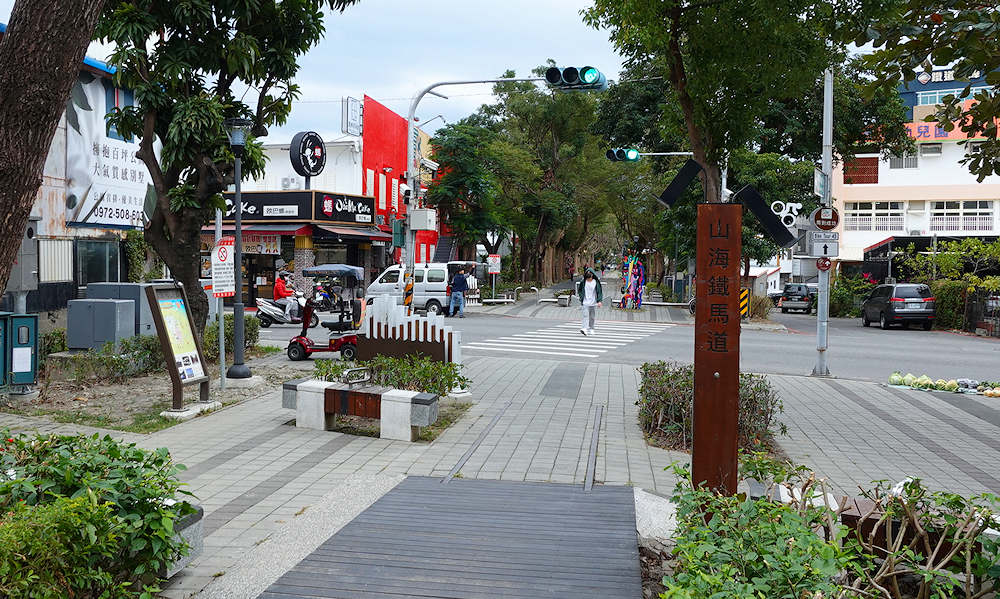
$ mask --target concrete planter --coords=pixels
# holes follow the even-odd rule
[[[570,304],[572,296],[566,295],[558,296],[557,300],[558,306],[563,307],[568,307]]]
[[[180,538],[186,541],[189,546],[189,552],[165,568],[159,575],[169,579],[185,568],[188,564],[202,553],[204,548],[204,530],[203,526],[204,510],[200,505],[194,505],[195,512],[180,518],[175,524],[175,540]]]

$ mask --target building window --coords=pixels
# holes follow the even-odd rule
[[[926,157],[929,156],[941,156],[943,151],[943,143],[926,143],[919,146],[920,156]]]
[[[918,158],[916,154],[906,154],[902,156],[894,156],[890,157],[889,164],[890,169],[914,169],[918,168]]]
[[[930,227],[931,231],[946,231],[987,232],[992,231],[994,227],[993,200],[967,200],[965,201],[936,201],[932,203],[931,223]]]
[[[89,240],[77,240],[77,284],[82,287],[95,282],[119,282],[119,241]]]
[[[959,97],[965,88],[961,88],[927,91],[917,93],[917,105],[937,105],[943,103],[943,98],[948,95],[952,95]],[[980,91],[991,89],[989,86],[978,86],[971,88],[969,98],[970,98]]]
[[[106,95],[106,114],[109,114],[116,109],[122,109],[134,105],[134,96],[132,91],[114,86],[110,81],[105,79],[104,84]],[[131,138],[126,140],[120,135],[112,124],[109,121],[107,125],[108,137],[110,138],[132,142]]]
[[[843,171],[843,180],[844,184],[878,184],[878,175],[879,159],[876,157],[865,157],[863,158],[856,158],[845,163]]]
[[[847,202],[845,206],[845,212],[844,225],[845,231],[877,231],[882,232],[903,231],[905,221],[902,202]]]
[[[984,143],[983,141],[971,141],[966,143],[966,153],[971,156],[980,152]]]

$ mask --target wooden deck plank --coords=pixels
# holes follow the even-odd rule
[[[275,582],[259,599],[473,599],[562,597],[632,599],[641,596],[633,492],[630,488],[597,486],[587,495],[578,485],[482,480],[454,479],[444,484],[440,478],[408,477]]]

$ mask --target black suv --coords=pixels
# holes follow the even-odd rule
[[[815,299],[811,289],[805,284],[798,284],[790,283],[785,285],[779,301],[779,305],[782,313],[786,313],[790,310],[801,310],[809,314],[813,308]]]
[[[931,329],[935,315],[935,300],[928,285],[910,283],[878,285],[862,305],[862,323],[866,328],[873,322],[877,322],[884,331],[894,324],[900,324],[905,328],[911,323],[920,323],[926,331]]]

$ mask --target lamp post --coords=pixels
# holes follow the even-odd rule
[[[251,120],[239,118],[225,119],[224,124],[235,159],[235,218],[234,246],[235,254],[235,300],[233,305],[234,311],[234,364],[227,370],[226,377],[232,379],[246,379],[251,377],[251,371],[244,363],[244,350],[245,346],[244,319],[245,313],[243,301],[242,242],[241,215],[242,211],[241,192],[241,161],[248,133],[253,125]],[[220,337],[225,332],[220,331]]]

